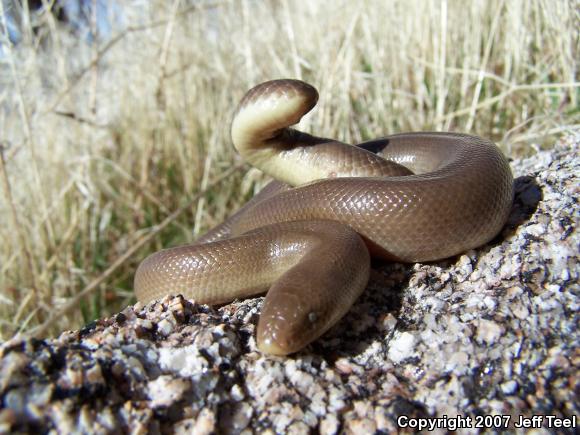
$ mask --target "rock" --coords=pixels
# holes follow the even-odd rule
[[[388,356],[394,363],[399,363],[408,358],[412,356],[412,352],[415,345],[416,340],[413,334],[406,332],[402,332],[399,336],[391,340],[389,344]]]
[[[285,358],[264,356],[256,350],[254,333],[262,298],[236,302],[215,310],[178,296],[147,304],[137,304],[110,318],[98,320],[80,331],[68,331],[53,340],[14,339],[0,346],[0,432],[250,433],[255,432],[319,433],[398,431],[401,424],[418,423],[429,417],[441,417],[441,434],[450,428],[450,418],[500,415],[510,416],[512,425],[521,416],[550,415],[565,419],[579,414],[578,344],[579,280],[578,251],[580,136],[565,138],[550,151],[542,151],[533,157],[512,161],[517,195],[509,221],[502,233],[488,245],[436,264],[386,264],[375,271],[368,289],[341,322],[319,340],[297,354]]]

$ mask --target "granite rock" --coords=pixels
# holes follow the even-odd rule
[[[541,415],[554,415],[563,424],[578,424],[580,379],[578,369],[580,365],[578,264],[580,239],[576,230],[580,215],[578,200],[580,164],[579,149],[580,136],[568,136],[548,151],[541,151],[532,157],[512,161],[517,193],[510,219],[502,233],[490,244],[446,261],[429,264],[385,264],[376,266],[367,290],[344,319],[322,338],[291,357],[270,357],[257,352],[254,333],[263,298],[255,298],[212,309],[176,295],[145,305],[138,303],[112,317],[98,320],[79,330],[63,332],[58,338],[42,340],[13,338],[0,347],[0,432],[119,433],[310,433],[387,433],[421,424],[438,425],[440,433],[461,422],[465,433],[473,433]],[[548,420],[543,418],[537,433],[548,433]]]

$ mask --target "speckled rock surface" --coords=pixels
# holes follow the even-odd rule
[[[369,287],[344,320],[314,344],[292,357],[267,357],[256,351],[254,332],[261,305],[261,297],[213,309],[173,296],[145,306],[137,304],[116,315],[50,340],[11,340],[0,347],[0,432],[119,433],[309,433],[386,433],[426,425],[438,425],[440,433],[460,423],[468,433],[508,423],[511,427],[525,417],[528,425],[543,425],[535,433],[547,433],[562,423],[561,431],[573,433],[566,425],[579,423],[580,360],[578,263],[580,240],[576,228],[580,220],[579,137],[566,137],[554,149],[512,163],[517,191],[511,219],[501,235],[489,245],[456,258],[434,264],[382,265],[375,271]]]

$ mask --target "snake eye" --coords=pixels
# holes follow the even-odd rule
[[[318,319],[318,316],[316,312],[309,312],[308,315],[308,321],[311,323],[316,323]]]

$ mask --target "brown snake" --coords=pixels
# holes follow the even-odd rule
[[[237,213],[193,244],[160,251],[146,258],[138,268],[135,279],[135,292],[139,300],[146,302],[170,294],[181,294],[200,303],[219,304],[268,291],[257,329],[257,346],[264,353],[283,355],[299,350],[323,334],[347,312],[368,282],[371,256],[406,262],[432,261],[456,255],[489,242],[501,229],[507,219],[513,199],[513,180],[507,161],[494,144],[478,137],[452,133],[410,133],[394,135],[355,146],[313,136],[288,128],[314,107],[318,98],[316,88],[297,80],[277,80],[260,84],[246,93],[234,116],[231,132],[234,145],[245,159],[281,182],[272,182]]]

